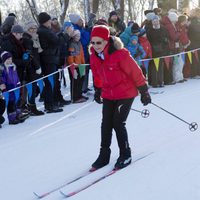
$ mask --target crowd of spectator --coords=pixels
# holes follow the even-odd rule
[[[199,35],[200,31],[200,9],[196,8],[191,11],[189,15],[181,13],[174,9],[170,9],[167,14],[163,14],[160,8],[144,11],[146,20],[140,24],[131,21],[124,23],[117,11],[110,11],[108,19],[103,17],[98,19],[94,13],[90,13],[88,22],[84,22],[83,18],[79,15],[75,13],[69,14],[69,19],[61,25],[56,16],[51,16],[45,12],[41,12],[38,16],[38,24],[34,21],[29,21],[25,24],[20,24],[17,19],[14,13],[10,13],[5,19],[1,25],[0,30],[0,98],[0,126],[5,120],[3,115],[6,109],[9,124],[16,124],[24,122],[30,116],[39,116],[48,113],[63,112],[62,107],[71,103],[82,103],[87,101],[88,97],[84,95],[92,89],[88,87],[88,79],[90,71],[89,63],[90,63],[89,57],[90,35],[92,28],[96,25],[105,25],[109,27],[111,35],[119,37],[132,56],[141,68],[148,82],[151,87],[163,87],[170,84],[183,83],[190,77],[200,76],[199,55],[200,39]],[[71,100],[65,100],[61,92],[61,77],[65,80],[63,69],[70,65],[74,65],[74,72],[68,68],[70,83]],[[20,97],[17,102],[13,89],[17,87],[22,86],[33,81],[31,97],[28,93],[26,87],[20,87]],[[40,94],[40,101],[44,101],[44,111],[38,110],[37,106],[36,97]],[[187,56],[184,63],[182,52],[191,51],[196,51],[192,53],[192,64]],[[44,87],[43,93],[39,89],[36,80],[43,77]],[[77,65],[85,63],[85,76],[81,75]],[[2,93],[9,90],[9,101],[6,106]],[[55,72],[53,77],[54,81],[54,86],[53,88],[47,76]],[[144,59],[149,59],[148,70],[142,61]],[[160,58],[158,67],[152,58]],[[165,56],[176,55],[166,62]],[[60,69],[61,73],[55,73]]]

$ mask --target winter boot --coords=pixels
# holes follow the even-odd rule
[[[54,106],[45,106],[45,112],[48,113],[53,113],[62,112],[63,110],[64,109],[57,107],[59,106],[52,105]]]
[[[4,117],[0,115],[0,124],[3,124],[5,120],[5,118]]]
[[[129,148],[124,151],[120,151],[120,155],[118,159],[117,160],[117,161],[115,165],[115,169],[121,169],[127,166],[131,163],[132,160],[131,155],[131,149]]]
[[[30,104],[29,107],[31,112],[30,115],[33,116],[37,116],[44,115],[44,112],[37,109],[36,105],[34,104]]]
[[[31,115],[27,112],[21,112],[21,109],[18,108],[16,112],[17,116],[16,117],[20,122],[21,123],[22,123]]]
[[[10,126],[11,125],[15,125],[21,122],[16,118],[17,116],[16,112],[11,112],[13,113],[8,113],[8,118]]]
[[[110,148],[101,148],[100,151],[100,153],[96,161],[92,164],[92,168],[91,171],[93,171],[103,167],[109,163],[111,151]]]
[[[58,103],[59,108],[60,107],[65,107],[63,106],[67,105],[71,104],[71,100],[69,100],[61,99]]]

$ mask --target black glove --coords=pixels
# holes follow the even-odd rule
[[[99,104],[103,103],[102,102],[101,93],[101,88],[95,88],[94,98],[95,99],[93,100]]]
[[[148,91],[148,88],[146,84],[145,85],[138,87],[138,89],[141,95],[141,101],[145,107],[147,105],[150,103],[151,103],[151,97]]]

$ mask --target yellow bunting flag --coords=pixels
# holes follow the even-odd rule
[[[188,54],[188,57],[191,64],[192,64],[192,53],[190,52],[186,53]]]
[[[159,68],[159,66],[160,58],[155,58],[154,60],[153,58],[156,68],[157,72]]]

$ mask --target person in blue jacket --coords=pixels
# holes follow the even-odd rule
[[[145,58],[146,54],[145,50],[143,48],[139,43],[138,40],[138,36],[134,35],[130,37],[130,40],[127,46],[127,48],[129,51],[131,55],[135,60],[140,67],[142,66],[142,64],[140,60],[144,58]]]

